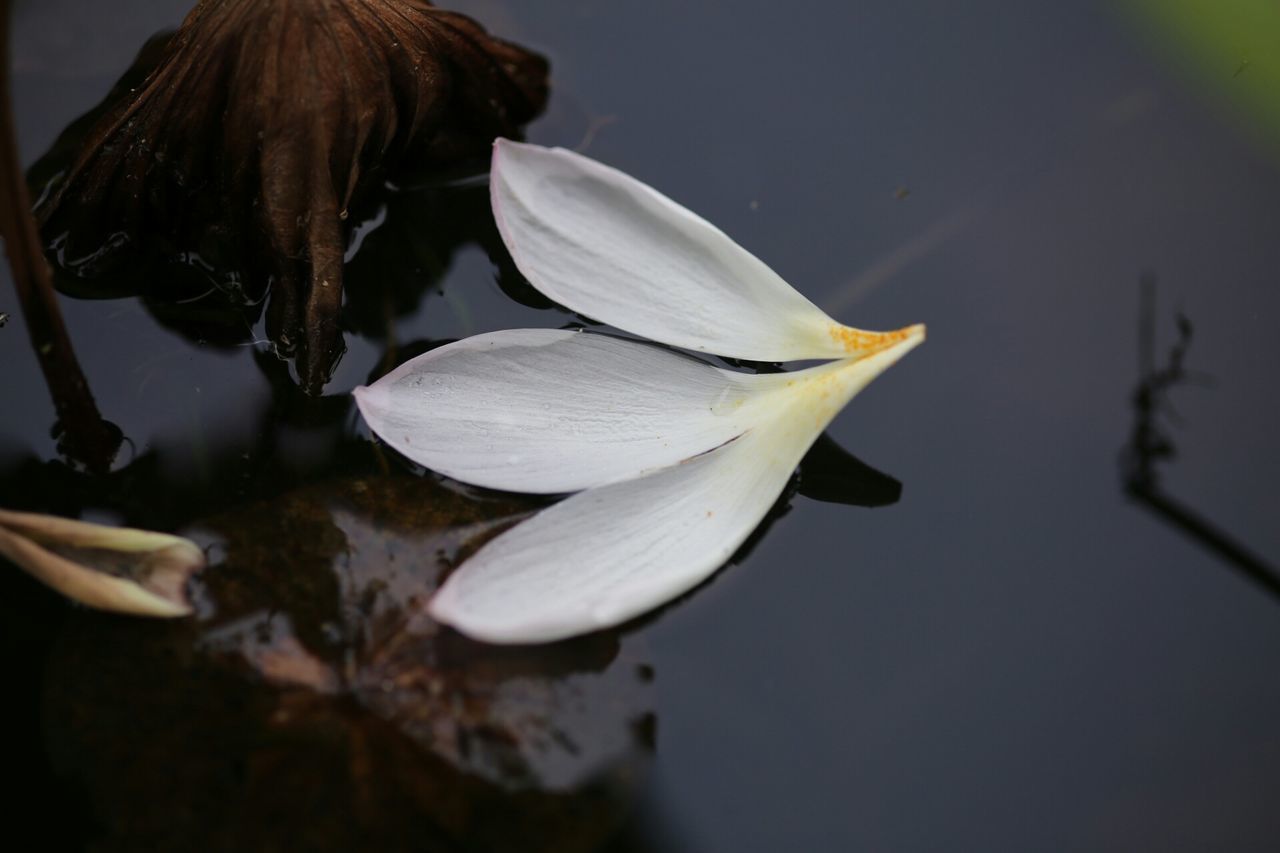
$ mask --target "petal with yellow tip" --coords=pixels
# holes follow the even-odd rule
[[[496,643],[547,642],[617,625],[667,602],[698,585],[724,564],[766,515],[806,451],[845,404],[879,374],[923,340],[922,329],[868,357],[838,361],[797,372],[743,377],[754,385],[748,409],[751,425],[741,436],[699,456],[639,478],[579,492],[497,537],[464,562],[447,580],[429,604],[431,616],[476,639]]]
[[[722,356],[763,361],[834,359],[869,354],[904,339],[911,330],[881,333],[853,329],[835,321],[718,228],[635,178],[574,152],[499,139],[495,145],[490,178],[492,208],[502,236],[518,268],[535,288],[565,307],[593,319],[661,343]]]

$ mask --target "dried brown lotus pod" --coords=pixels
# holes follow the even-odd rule
[[[282,355],[296,355],[298,375],[308,392],[319,392],[344,348],[339,324],[348,211],[361,193],[401,167],[427,172],[485,156],[495,136],[512,136],[544,107],[547,94],[547,63],[541,56],[493,37],[471,18],[416,0],[200,0],[167,46],[156,68],[93,126],[64,178],[37,211],[46,240],[57,240],[64,258],[98,257],[128,244],[201,254],[216,267],[246,272],[251,296],[271,285],[267,327]]]

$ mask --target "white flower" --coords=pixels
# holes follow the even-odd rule
[[[767,513],[810,445],[855,394],[924,338],[923,325],[878,334],[839,325],[715,227],[640,182],[578,154],[499,140],[491,176],[493,210],[504,240],[522,273],[542,292],[571,310],[664,344],[725,356],[764,361],[840,359],[796,372],[756,375],[725,370],[651,344],[587,332],[539,329],[509,330],[474,337],[422,354],[354,395],[370,428],[391,447],[427,467],[468,483],[509,491],[574,494],[491,541],[453,573],[429,604],[432,616],[475,638],[504,644],[549,641],[616,625],[681,595],[721,567]]]

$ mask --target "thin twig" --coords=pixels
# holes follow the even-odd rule
[[[52,397],[62,433],[59,449],[92,471],[105,471],[109,468],[122,439],[119,429],[101,417],[68,337],[30,207],[30,200],[16,145],[9,77],[9,1],[0,0],[0,229],[19,301],[33,347]]]

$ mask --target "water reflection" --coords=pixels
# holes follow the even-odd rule
[[[1170,495],[1163,489],[1158,466],[1177,457],[1176,446],[1165,425],[1172,412],[1169,395],[1173,389],[1203,380],[1185,366],[1193,336],[1194,326],[1185,314],[1177,313],[1177,340],[1169,350],[1166,363],[1157,366],[1155,353],[1156,279],[1148,274],[1140,283],[1141,302],[1139,336],[1141,379],[1132,396],[1135,419],[1130,439],[1121,456],[1122,480],[1127,493],[1165,521],[1213,552],[1275,598],[1280,599],[1280,573],[1227,532],[1217,527],[1193,509]]]
[[[204,273],[234,306],[257,310],[265,298],[267,330],[278,354],[295,362],[299,382],[309,393],[320,394],[345,349],[340,325],[346,248],[359,210],[382,197],[384,181],[407,166],[436,178],[485,163],[494,137],[517,137],[523,125],[541,112],[548,94],[546,59],[494,36],[468,17],[425,4],[333,3],[320,8],[238,1],[198,3],[166,45],[154,38],[94,115],[74,122],[31,176],[41,185],[38,213],[46,241],[64,269],[86,280],[85,288],[99,294],[112,288],[92,280],[127,263],[136,276],[139,256],[177,263]],[[155,288],[164,299],[178,300],[171,281]]]
[[[496,284],[515,302],[542,310],[553,305],[520,275],[503,246],[490,210],[487,184],[482,177],[469,176],[387,190],[373,202],[352,210],[352,220],[358,222],[347,257],[345,299],[341,320],[343,332],[385,344],[386,353],[375,373],[383,373],[404,359],[395,331],[398,320],[420,316],[422,311],[449,311],[471,325],[467,294],[447,292],[443,285],[459,251],[478,245],[492,261]],[[264,299],[237,291],[238,273],[228,281],[226,270],[215,268],[196,252],[140,257],[137,267],[74,269],[55,243],[51,257],[55,262],[55,284],[62,293],[80,298],[116,297],[137,293],[148,313],[161,325],[197,346],[232,351],[243,346],[255,347],[255,362],[276,386],[280,379],[296,383],[287,363],[281,360],[271,342],[260,339]],[[32,175],[55,167],[42,161]],[[433,296],[445,304],[423,306]]]
[[[347,395],[316,398],[301,393],[288,363],[279,359],[270,343],[259,340],[262,304],[238,301],[212,282],[208,271],[185,256],[179,259],[154,257],[136,269],[98,274],[91,281],[113,295],[128,289],[140,292],[142,306],[159,325],[175,332],[197,348],[233,351],[252,345],[252,363],[268,382],[271,394],[228,414],[257,425],[252,443],[236,446],[203,421],[177,440],[159,441],[152,435],[137,436],[139,456],[131,461],[127,443],[119,469],[104,477],[83,477],[65,463],[24,461],[24,466],[40,465],[42,472],[28,471],[39,496],[27,495],[27,503],[63,506],[73,503],[65,494],[82,494],[91,503],[114,504],[128,492],[137,492],[130,500],[147,518],[135,522],[165,529],[228,505],[226,501],[277,493],[323,470],[330,474],[370,469],[364,442],[352,436],[353,411]],[[543,308],[550,305],[520,277],[503,248],[490,213],[485,184],[466,181],[394,192],[365,212],[377,226],[362,234],[348,266],[344,330],[383,344],[383,357],[370,369],[375,376],[438,342],[402,342],[395,335],[396,320],[447,307],[421,305],[428,294],[443,294],[442,283],[459,249],[477,244],[492,256],[499,285],[514,299]],[[85,297],[85,281],[64,267],[57,267],[56,284],[62,292]],[[164,505],[145,509],[138,498],[150,494],[171,495]],[[318,466],[296,464],[300,446],[312,449],[309,458],[326,460]],[[466,294],[452,294],[450,310],[466,311]],[[184,461],[196,469],[183,475],[176,470]]]

